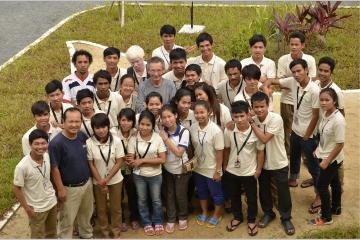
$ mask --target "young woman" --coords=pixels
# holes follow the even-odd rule
[[[131,168],[126,161],[125,164],[122,165],[121,172],[124,177],[124,183],[122,193],[126,190],[127,195],[128,199],[128,203],[130,214],[131,227],[135,230],[139,228],[139,224],[138,222],[139,218],[139,214],[137,206],[137,196]],[[125,108],[120,111],[118,118],[118,122],[119,128],[115,135],[120,138],[124,151],[126,157],[129,158],[128,150],[128,144],[131,138],[136,138],[135,120],[136,122],[135,114],[134,110],[129,108]],[[122,219],[122,231],[127,231],[127,227],[125,219],[125,214],[123,210]],[[124,193],[122,195],[122,201],[121,206],[124,211]]]
[[[211,228],[215,227],[220,223],[222,207],[224,200],[221,184],[222,166],[224,143],[224,138],[223,133],[219,126],[210,120],[210,107],[208,102],[200,100],[195,103],[194,113],[197,123],[193,124],[190,130],[191,136],[191,140],[195,150],[195,155],[198,159],[198,165],[195,169],[193,174],[202,211],[202,214],[197,216],[197,223],[200,225],[204,225],[207,221],[207,226]],[[209,192],[215,205],[215,210],[212,217],[208,219],[208,202]]]
[[[133,176],[138,198],[138,207],[142,223],[144,227],[144,231],[146,235],[159,235],[164,232],[163,223],[163,217],[161,197],[162,171],[161,164],[165,163],[166,157],[166,148],[159,134],[154,132],[155,124],[155,116],[148,110],[144,110],[139,117],[138,132],[136,137],[131,139],[128,146],[128,150],[129,158],[127,158],[128,163],[133,167]],[[152,204],[151,216],[149,209],[150,208],[149,203]],[[151,201],[149,198],[150,195]]]
[[[192,95],[190,91],[186,89],[179,89],[176,93],[171,102],[172,105],[176,108],[178,116],[178,119],[181,125],[189,129],[190,129],[191,125],[195,123],[196,121],[193,110],[191,110],[191,106],[192,102],[191,101],[191,97]]]
[[[194,89],[196,83],[201,81],[201,77],[202,71],[200,66],[196,64],[190,64],[186,67],[185,72],[185,81],[183,81],[180,87],[180,88],[189,90],[191,93],[191,99],[192,105],[196,100]]]
[[[163,105],[163,101],[162,97],[159,93],[155,92],[152,92],[148,94],[145,99],[146,110],[150,111],[154,116],[155,118],[155,122],[154,131],[157,133],[159,133],[160,117],[160,110]],[[140,113],[136,115],[137,122],[140,122],[138,121],[139,119]]]
[[[189,141],[190,135],[189,130],[177,123],[177,114],[176,110],[172,105],[168,104],[163,106],[161,110],[161,118],[163,127],[160,131],[160,135],[167,148],[167,159],[164,165],[164,170],[163,174],[165,183],[166,197],[166,205],[168,221],[165,230],[169,233],[174,232],[176,218],[179,218],[179,230],[184,230],[187,228],[188,206],[188,199],[187,195],[188,187],[188,183],[192,173],[183,173],[182,166],[183,163],[189,161],[186,150],[189,146]]]
[[[345,131],[346,125],[344,117],[338,108],[338,97],[334,89],[330,88],[323,88],[320,93],[320,103],[324,113],[321,121],[319,125],[320,141],[315,153],[320,163],[320,174],[317,183],[317,188],[321,201],[321,210],[320,217],[310,220],[311,224],[318,226],[327,225],[333,223],[332,214],[338,215],[341,214],[341,185],[339,180],[338,169],[343,162],[344,158],[344,154],[343,150],[345,138]],[[328,189],[330,184],[331,188],[331,197]]]
[[[109,130],[110,128],[110,121],[108,117],[105,113],[98,113],[93,116],[91,120],[91,126],[94,132],[94,136],[88,139],[86,143],[87,147],[88,162],[92,173],[94,185],[94,192],[97,216],[100,230],[104,238],[110,237],[109,236],[110,231],[115,239],[120,236],[121,228],[121,208],[119,203],[121,200],[121,193],[123,176],[119,170],[121,167],[124,154],[124,150],[118,137],[112,135]],[[111,227],[108,222],[107,197],[109,193],[109,201],[111,220]]]
[[[223,131],[227,123],[232,121],[230,112],[228,108],[224,105],[218,102],[215,91],[215,89],[211,86],[203,82],[202,82],[195,84],[195,95],[197,100],[202,100],[208,102],[211,107],[210,112],[210,119],[214,122],[215,122]]]
[[[135,82],[135,80],[133,76],[129,74],[124,74],[120,79],[120,86],[119,93],[122,97],[126,108],[130,108],[134,110],[135,112],[136,101]]]

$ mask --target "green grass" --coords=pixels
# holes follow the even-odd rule
[[[189,8],[182,6],[143,6],[144,17],[142,16],[137,6],[126,6],[125,28],[120,28],[115,7],[108,16],[108,8],[91,11],[74,18],[0,72],[0,131],[0,176],[1,182],[0,215],[14,203],[14,199],[11,188],[13,169],[22,156],[21,149],[21,138],[24,132],[33,125],[30,107],[33,102],[40,99],[45,99],[44,86],[51,79],[61,79],[69,74],[69,57],[65,42],[69,40],[86,40],[110,46],[115,46],[125,52],[128,47],[134,44],[142,46],[146,53],[146,57],[150,56],[152,50],[160,45],[159,30],[162,25],[166,23],[172,24],[179,30],[183,24],[189,23]],[[225,60],[248,57],[249,53],[247,42],[251,35],[258,31],[264,31],[267,36],[271,33],[267,29],[271,16],[271,7],[258,9],[251,7],[203,7],[195,6],[195,24],[202,24],[206,26],[205,30],[213,35],[214,39],[215,52]],[[328,55],[334,57],[338,63],[334,74],[334,78],[342,88],[359,88],[359,47],[358,34],[360,29],[358,9],[340,9],[341,14],[352,13],[353,17],[344,21],[345,30],[333,30],[327,35],[328,48],[321,52],[313,53],[317,61],[321,56]],[[189,35],[177,34],[176,43],[185,46],[193,45],[197,34]],[[275,38],[269,39],[267,56],[275,60],[284,53],[276,51]],[[293,8],[288,5],[276,5],[277,8],[286,9]]]
[[[306,232],[299,237],[299,238],[308,239],[359,239],[360,237],[360,226],[358,225],[341,225],[328,230],[319,230]]]

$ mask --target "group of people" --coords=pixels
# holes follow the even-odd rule
[[[301,157],[305,163],[312,178],[302,183],[303,187],[314,185],[314,199],[308,211],[319,215],[309,222],[318,226],[333,223],[332,215],[341,215],[341,203],[345,133],[344,102],[341,90],[331,78],[336,63],[331,57],[322,57],[316,67],[315,58],[304,53],[305,37],[300,31],[291,33],[289,39],[290,53],[279,58],[277,68],[274,61],[264,56],[268,42],[263,35],[253,35],[249,41],[251,56],[240,61],[233,59],[226,62],[213,52],[213,37],[205,32],[199,34],[195,44],[201,55],[187,59],[187,54],[194,51],[194,47],[185,48],[174,44],[176,31],[172,25],[163,25],[159,32],[164,44],[152,52],[152,56],[148,61],[144,60],[144,49],[134,44],[125,53],[131,65],[128,69],[119,68],[120,50],[114,47],[106,48],[102,54],[107,68],[90,75],[89,67],[93,60],[92,55],[84,50],[77,50],[71,59],[77,70],[61,81],[53,80],[44,86],[49,101],[39,100],[30,107],[36,123],[22,138],[23,158],[16,167],[14,177],[14,193],[29,217],[32,238],[71,238],[76,229],[81,238],[93,238],[93,226],[90,219],[95,218],[102,236],[118,238],[121,232],[128,229],[127,221],[134,230],[142,226],[146,235],[159,235],[165,232],[188,229],[188,217],[193,207],[193,196],[199,200],[201,212],[196,217],[196,223],[214,229],[221,221],[224,209],[234,215],[226,227],[227,232],[234,231],[244,221],[241,196],[246,195],[248,235],[255,236],[259,228],[266,228],[275,217],[274,206],[278,209],[284,231],[289,235],[296,233],[292,220],[292,202],[289,187],[298,187]],[[279,85],[281,89],[281,115],[273,112],[272,85]],[[259,199],[263,214],[257,221]],[[166,214],[166,224],[164,224],[164,207]],[[125,216],[129,211],[129,221]]]

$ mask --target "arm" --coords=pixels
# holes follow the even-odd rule
[[[271,140],[274,135],[270,133],[267,132],[263,133],[265,132],[254,123],[256,122],[251,122],[250,125],[252,128],[255,134],[261,142],[265,144],[269,141]]]
[[[305,141],[308,140],[313,133],[314,130],[317,124],[319,117],[319,109],[317,108],[313,108],[312,111],[312,117],[308,127],[303,138]]]
[[[161,152],[158,157],[152,158],[147,158],[135,159],[130,161],[130,164],[135,167],[138,167],[144,164],[149,165],[156,165],[165,163],[166,159],[166,154],[165,152]]]
[[[264,164],[265,158],[265,151],[263,150],[258,150],[257,153],[257,166],[255,174],[255,176],[257,179],[260,175]]]
[[[99,173],[97,169],[94,164],[94,161],[90,159],[91,160],[88,160],[89,165],[91,172],[93,176],[96,180],[99,185],[104,186],[106,185],[106,183],[104,179],[103,180]]]
[[[118,172],[122,165],[123,159],[124,158],[118,158],[117,157],[116,162],[113,166],[109,173],[105,179],[106,183],[108,183],[117,172]]]
[[[165,144],[171,152],[175,154],[176,157],[182,157],[185,151],[185,148],[182,146],[177,146],[168,138],[170,137],[166,137],[164,138],[162,137],[164,142]]]
[[[53,182],[54,183],[57,190],[58,196],[58,198],[60,202],[64,202],[66,201],[66,197],[67,193],[62,181],[59,169],[58,170],[58,166],[54,166],[54,164],[51,168],[51,174]]]
[[[324,158],[320,164],[320,166],[322,169],[326,169],[329,165],[335,158],[340,152],[343,149],[344,143],[337,143],[334,148],[325,160]]]
[[[33,217],[35,213],[33,208],[27,204],[26,200],[25,199],[24,195],[22,191],[22,187],[14,185],[13,186],[13,190],[17,200],[18,200],[20,204],[25,210],[29,218]]]
[[[230,148],[225,147],[223,151],[223,165],[222,163],[223,167],[223,170],[226,170],[228,164],[230,152]]]
[[[142,112],[140,111],[144,110],[145,94],[145,90],[143,86],[143,83],[144,82],[140,83],[138,90],[138,94],[136,104],[136,112]]]
[[[215,172],[213,178],[214,181],[219,181],[221,178],[221,174],[217,171],[221,171],[222,167],[223,157],[223,150],[216,150],[216,155],[215,153],[216,159],[216,165]]]

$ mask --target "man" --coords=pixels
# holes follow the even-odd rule
[[[168,79],[174,82],[176,89],[179,89],[183,80],[185,80],[185,69],[187,61],[186,52],[184,49],[180,48],[174,48],[170,53],[170,62],[171,68],[172,70],[168,72],[163,75],[163,78]]]
[[[88,51],[82,50],[76,50],[72,57],[72,63],[76,66],[76,71],[68,76],[64,78],[62,83],[63,85],[64,95],[63,100],[70,103],[75,106],[76,102],[76,92],[84,88],[87,88],[94,92],[94,86],[92,78],[92,74],[89,73],[89,67],[93,60],[92,55]]]
[[[221,58],[217,56],[213,53],[213,39],[211,35],[205,32],[200,33],[196,40],[196,44],[202,55],[188,59],[188,64],[197,64],[201,66],[202,72],[202,79],[206,82],[211,85],[216,89],[218,84],[222,81],[227,79],[227,77],[224,69],[225,61]]]
[[[111,75],[112,79],[110,89],[114,92],[118,92],[118,91],[120,87],[120,79],[123,75],[127,73],[126,69],[120,68],[119,69],[118,64],[120,60],[120,50],[114,47],[109,47],[104,50],[103,54],[103,58],[106,65],[106,69]]]
[[[135,90],[137,93],[139,84],[145,81],[145,80],[148,76],[146,66],[147,63],[144,60],[145,51],[139,46],[138,45],[134,45],[130,47],[129,47],[127,51],[126,52],[126,57],[129,62],[131,65],[127,70],[127,74],[129,74],[133,76],[135,80]]]
[[[150,77],[144,82],[140,84],[139,89],[137,102],[136,107],[137,112],[141,112],[144,108],[145,97],[151,92],[158,92],[162,96],[163,104],[169,103],[171,99],[172,99],[176,92],[176,88],[173,82],[167,79],[162,78],[164,71],[164,63],[162,59],[158,57],[152,57],[148,63],[148,70]]]
[[[80,238],[92,238],[93,234],[93,229],[90,221],[93,211],[93,191],[92,182],[90,178],[90,170],[87,159],[86,141],[87,137],[84,133],[80,132],[81,122],[81,113],[79,109],[75,108],[68,108],[64,114],[64,128],[61,134],[59,134],[49,143],[49,152],[51,164],[51,171],[52,179],[57,191],[58,201],[60,203],[59,224],[59,238],[72,238],[74,220],[77,220]]]
[[[228,61],[225,65],[225,71],[228,78],[228,80],[220,82],[218,85],[217,90],[216,88],[218,98],[222,101],[224,105],[231,109],[231,105],[234,100],[235,96],[241,91],[242,91],[245,86],[243,79],[241,79],[241,71],[242,65],[238,60],[234,59]]]

